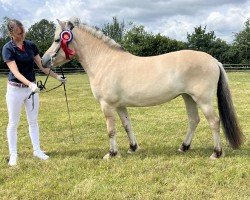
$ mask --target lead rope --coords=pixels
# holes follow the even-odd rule
[[[51,69],[50,67],[49,73],[48,73],[46,78],[44,84],[42,84],[42,81],[38,81],[37,84],[37,86],[40,90],[41,91],[45,89],[46,89],[45,86],[46,83],[50,74],[51,70]],[[31,92],[28,98],[29,99],[30,99],[32,95],[32,110],[30,111],[33,111],[34,107],[34,96],[35,92]]]
[[[37,87],[41,90],[39,91],[43,91],[44,92],[39,92],[42,93],[49,92],[55,89],[56,89],[62,85],[64,83],[62,83],[59,85],[51,89],[44,91],[43,90],[47,89],[46,88],[45,86],[51,71],[51,69],[50,67],[49,73],[48,73],[44,83],[44,85],[41,80],[37,81]],[[31,92],[28,98],[29,99],[30,99],[32,95],[32,111],[34,108],[34,96],[35,92]]]
[[[73,131],[71,120],[71,117],[69,107],[67,95],[65,83],[63,83],[65,97],[67,108],[68,115],[69,119],[70,127],[72,138],[74,143],[76,143],[75,140],[74,136]],[[60,65],[60,69],[62,74],[62,78],[65,79],[64,73],[62,68]]]

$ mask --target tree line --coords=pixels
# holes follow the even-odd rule
[[[159,33],[155,34],[146,31],[144,26],[140,25],[134,25],[132,22],[126,25],[124,21],[120,21],[114,16],[111,22],[103,25],[103,27],[94,27],[102,31],[108,36],[113,39],[123,47],[127,51],[135,55],[142,56],[149,56],[158,55],[174,51],[185,49],[189,49],[203,51],[209,53],[223,63],[232,64],[250,64],[250,18],[245,22],[243,30],[239,30],[239,32],[234,34],[234,41],[230,44],[216,36],[214,31],[207,31],[206,27],[199,26],[194,28],[193,33],[187,33],[187,42],[179,41],[168,37]],[[27,30],[26,39],[31,40],[37,44],[41,57],[49,47],[53,41],[55,28],[55,24],[43,18],[42,20],[34,24]],[[8,32],[6,28],[6,25],[9,19],[4,17],[0,26],[0,45],[1,51],[3,46],[9,39]],[[76,68],[80,67],[79,63],[74,60],[64,65],[69,68]],[[2,59],[2,55],[0,55],[0,69],[7,68]]]

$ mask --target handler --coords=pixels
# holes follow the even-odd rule
[[[8,164],[13,167],[17,162],[17,132],[22,106],[25,105],[26,114],[29,126],[29,133],[33,147],[33,155],[42,160],[46,160],[50,157],[44,153],[40,148],[38,120],[39,100],[38,92],[40,91],[36,84],[34,66],[37,65],[40,70],[46,74],[50,74],[51,76],[64,83],[66,82],[66,79],[57,74],[42,66],[41,59],[36,46],[33,42],[25,39],[25,31],[22,23],[15,19],[8,20],[7,29],[11,40],[5,44],[2,50],[2,56],[4,61],[10,70],[8,77],[8,82],[7,86],[6,99],[9,120],[7,130],[7,136],[10,156]],[[33,97],[29,98],[32,91],[34,93]]]

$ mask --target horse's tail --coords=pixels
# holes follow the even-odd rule
[[[221,63],[219,63],[220,73],[217,90],[218,106],[220,118],[222,123],[225,135],[230,145],[233,149],[238,149],[243,142],[244,138],[244,136],[238,123],[237,117],[234,106],[232,100],[231,94],[229,89],[227,76],[225,71]]]

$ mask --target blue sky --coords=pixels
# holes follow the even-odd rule
[[[123,20],[127,23],[132,22],[137,25],[143,25],[147,31],[155,33],[160,33],[171,38],[186,41],[187,32],[192,33],[195,27],[200,25],[207,26],[207,30],[211,30],[215,31],[216,36],[221,38],[230,43],[233,39],[234,34],[242,30],[244,23],[250,16],[250,0],[53,0],[49,1],[41,0],[0,0],[0,19],[6,16],[10,18],[15,18],[21,20],[27,29],[33,24],[43,19],[56,22],[56,18],[63,20],[69,19],[71,17],[79,17],[81,21],[93,26],[97,26],[101,27],[104,24],[112,21],[112,17],[116,16],[120,21]]]

